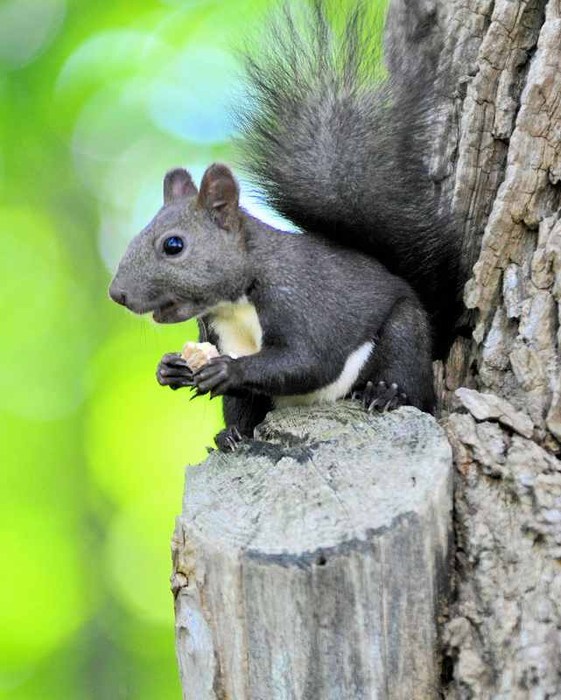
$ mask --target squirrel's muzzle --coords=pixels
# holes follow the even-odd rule
[[[120,305],[127,306],[127,297],[125,291],[113,281],[111,285],[109,290],[109,294],[112,300]]]

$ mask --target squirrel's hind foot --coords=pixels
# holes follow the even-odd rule
[[[381,411],[392,410],[400,406],[408,404],[408,398],[405,392],[401,391],[398,383],[392,383],[389,385],[384,381],[379,381],[376,385],[369,380],[363,390],[353,392],[352,397],[361,401],[366,411],[371,412],[374,410]]]
[[[222,452],[235,452],[243,441],[245,439],[236,426],[231,426],[224,429],[215,436],[215,443],[218,449]]]

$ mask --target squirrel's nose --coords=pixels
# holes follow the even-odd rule
[[[112,300],[121,305],[126,306],[126,300],[127,302],[126,293],[120,287],[112,283],[109,290],[109,294]]]

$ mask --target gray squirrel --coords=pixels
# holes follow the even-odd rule
[[[112,299],[138,314],[151,312],[158,323],[175,323],[197,317],[202,341],[210,341],[221,354],[193,373],[178,352],[165,355],[157,368],[157,381],[174,389],[190,386],[198,394],[223,395],[226,428],[215,437],[219,449],[230,450],[252,433],[273,406],[331,401],[358,395],[368,410],[386,410],[406,403],[432,413],[435,407],[431,360],[446,352],[460,308],[459,237],[448,207],[439,206],[425,164],[431,114],[431,76],[421,76],[414,84],[398,85],[389,77],[381,81],[377,53],[365,42],[367,14],[361,2],[347,14],[343,31],[334,32],[322,0],[314,1],[303,27],[286,8],[269,27],[266,42],[246,58],[248,98],[237,112],[244,167],[258,181],[270,205],[300,228],[300,235],[281,232],[256,219],[239,206],[239,186],[229,167],[218,163],[208,167],[198,189],[187,171],[178,167],[164,176],[164,206],[125,251],[110,289]]]

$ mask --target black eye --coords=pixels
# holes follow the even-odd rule
[[[184,242],[182,238],[178,236],[172,236],[164,240],[163,246],[163,250],[165,254],[171,256],[179,254],[183,250],[184,246]]]

